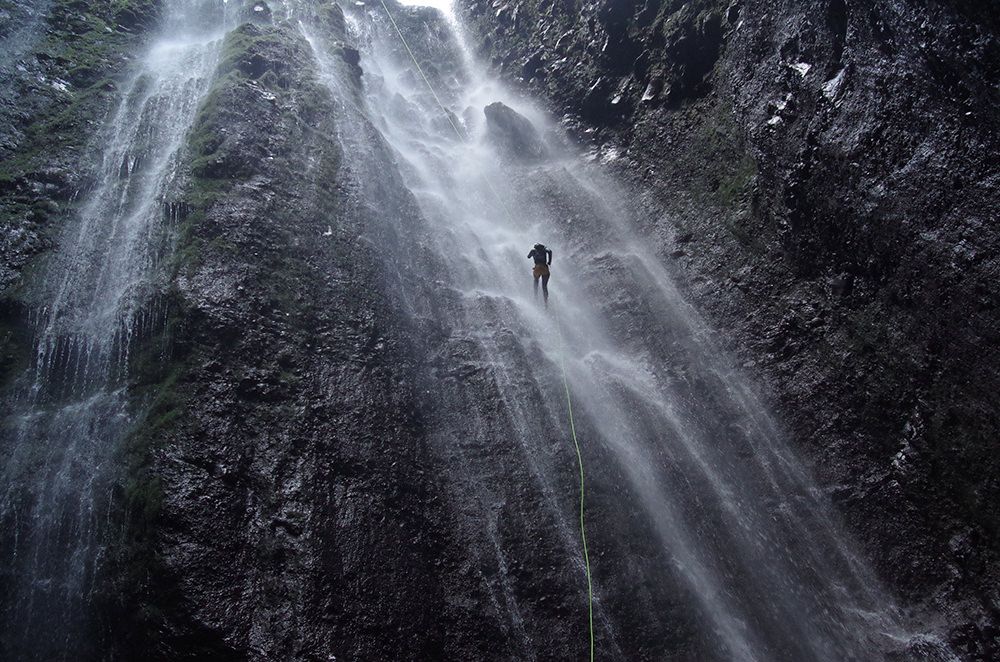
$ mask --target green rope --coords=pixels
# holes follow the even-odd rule
[[[459,142],[463,142],[467,139],[455,122],[453,116],[444,105],[419,63],[384,0],[379,0],[382,6],[400,40],[428,89],[458,138]],[[513,221],[514,217],[503,198],[498,192],[489,179],[485,177],[484,181],[491,192],[503,209],[509,220]]]
[[[585,524],[585,480],[581,449],[576,435],[571,396],[568,380],[565,369],[564,359],[561,354],[560,361],[560,366],[566,398],[569,424],[578,462],[580,487],[579,492],[579,513],[580,529],[587,582],[588,597],[589,657],[590,662],[594,661],[594,633],[593,610],[593,591]]]
[[[459,138],[464,140],[463,135],[454,121],[451,115],[446,109],[420,65],[388,8],[384,0],[379,0],[399,38],[414,64],[418,72]]]
[[[585,525],[585,478],[581,450],[575,428],[570,387],[565,369],[563,354],[560,353],[560,366],[566,401],[571,434],[577,456],[579,472],[579,519],[584,561],[587,583],[589,637],[589,661],[593,662],[595,655],[595,642],[593,612],[593,593],[591,572]],[[454,130],[460,141],[464,141],[466,138],[455,123],[451,115],[447,110],[421,67],[384,0],[379,1],[400,40],[434,99]],[[487,185],[502,207],[509,218],[513,221],[513,216],[502,197],[495,189],[490,181],[486,180]]]

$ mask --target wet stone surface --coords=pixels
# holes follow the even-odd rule
[[[370,117],[352,128],[344,120],[384,87],[420,81],[414,68],[380,72],[346,31],[348,21],[374,21],[371,7],[313,2],[243,3],[240,24],[226,36],[208,95],[186,135],[177,193],[162,203],[172,231],[150,299],[157,327],[138,336],[127,382],[131,417],[107,518],[116,534],[92,604],[101,656],[123,659],[579,659],[587,655],[585,594],[578,542],[576,458],[566,439],[560,372],[542,342],[516,323],[512,299],[463,283],[467,256],[439,252],[442,236],[422,214],[401,160]],[[763,391],[881,580],[898,596],[913,630],[943,636],[961,659],[993,659],[997,649],[997,327],[996,274],[997,18],[976,3],[716,2],[562,2],[461,0],[470,43],[500,76],[544,100],[593,161],[620,177],[635,230]],[[599,660],[726,659],[704,597],[688,579],[699,560],[730,582],[725,600],[743,605],[751,631],[774,659],[801,660],[815,653],[804,637],[788,639],[787,620],[821,640],[851,637],[835,628],[813,632],[755,596],[787,586],[731,552],[748,540],[681,450],[683,434],[656,417],[655,407],[624,379],[604,396],[629,415],[611,423],[583,383],[578,424],[584,444]],[[423,92],[385,104],[383,116],[411,128],[428,152],[448,149],[453,123],[467,136],[484,122],[505,162],[508,186],[556,220],[545,230],[561,236],[553,283],[587,298],[622,352],[650,359],[685,417],[724,477],[762,498],[733,506],[766,532],[811,497],[794,481],[780,499],[763,486],[746,443],[757,413],[738,405],[681,314],[659,306],[657,283],[635,278],[637,258],[608,249],[617,237],[593,191],[566,188],[565,145],[506,104],[450,109],[467,81],[457,44],[439,14],[389,3],[404,35],[450,110],[422,125],[435,101]],[[2,392],[31,365],[33,300],[25,294],[39,257],[58,252],[57,229],[93,180],[93,136],[158,13],[157,2],[53,2],[0,6],[0,33],[13,54],[0,64],[0,355]],[[654,466],[677,495],[679,525],[711,558],[681,558],[661,539],[634,468]],[[811,522],[782,550],[776,568],[813,578],[805,556],[821,565],[837,554],[808,547],[823,522]],[[650,440],[669,435],[672,447],[638,446],[643,462],[619,463],[612,443],[632,426]],[[942,659],[938,640],[918,637],[877,649],[886,659]],[[614,376],[614,363],[596,351],[587,366]],[[386,58],[409,58],[393,36]]]
[[[589,4],[467,0],[461,4],[479,51],[500,75],[549,100],[551,110],[636,191],[635,206],[648,236],[690,297],[709,317],[764,387],[886,584],[933,627],[940,623],[962,658],[988,659],[997,652],[997,465],[994,451],[997,428],[997,295],[991,281],[999,261],[994,208],[1000,195],[991,154],[997,150],[998,23],[989,10],[979,4],[792,2],[601,2]]]

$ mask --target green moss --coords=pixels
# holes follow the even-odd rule
[[[758,171],[756,162],[750,153],[740,130],[733,118],[731,106],[725,103],[711,104],[699,103],[674,111],[679,126],[697,126],[683,143],[683,151],[677,159],[678,175],[705,206],[716,210],[723,225],[738,242],[755,252],[764,252],[764,241],[755,227],[752,211],[753,193]]]
[[[70,168],[79,162],[78,155],[93,137],[94,131],[113,102],[118,83],[129,62],[129,54],[141,46],[141,35],[120,28],[107,3],[84,3],[72,0],[55,0],[47,15],[45,32],[27,57],[37,63],[39,76],[27,75],[18,82],[19,93],[24,95],[24,121],[17,127],[20,133],[14,150],[0,159],[0,229],[34,224],[34,230],[43,234],[70,210],[68,189],[49,194],[60,202],[59,208],[52,207],[50,201],[37,192],[37,181],[52,181],[45,173],[53,169]]]
[[[192,156],[191,173],[195,181],[191,194],[192,205],[200,205],[216,195],[218,185],[207,180],[220,179],[220,167],[224,159],[220,153],[224,143],[219,110],[219,100],[224,97],[230,88],[240,83],[238,75],[231,72],[218,78],[206,96],[192,126],[188,141],[189,152]]]
[[[196,229],[202,223],[213,206],[232,187],[232,182],[201,177],[193,177],[185,195],[189,210],[187,216],[179,223],[174,243],[174,249],[168,261],[168,272],[172,280],[181,274],[191,276],[200,264],[206,249],[214,243],[220,246],[226,243],[222,238],[207,241],[197,235]]]
[[[44,75],[51,81],[60,79],[69,84],[60,92],[46,84],[38,86],[30,93],[50,99],[24,128],[26,138],[15,159],[6,159],[0,168],[0,178],[9,179],[15,174],[38,166],[34,161],[41,157],[51,157],[50,149],[68,144],[79,144],[86,140],[90,132],[83,129],[101,115],[117,85],[117,80],[127,66],[129,53],[140,46],[141,40],[139,35],[120,29],[106,3],[83,3],[72,0],[58,0],[50,10],[46,34],[33,51],[34,58],[43,63]]]
[[[247,23],[230,32],[227,36],[223,46],[218,69],[218,76],[234,73],[247,78],[258,78],[269,70],[268,63],[263,54],[282,49],[284,40],[277,28],[264,28],[251,23]]]
[[[169,312],[163,329],[136,349],[131,366],[131,399],[137,403],[138,414],[120,449],[119,463],[123,472],[116,498],[118,502],[116,510],[121,521],[119,527],[124,533],[116,549],[116,581],[121,594],[113,597],[118,602],[140,601],[135,595],[155,577],[161,564],[156,552],[154,534],[164,503],[164,486],[154,469],[155,453],[171,436],[178,434],[183,426],[189,396],[183,392],[185,380],[191,369],[191,360],[184,343],[178,342],[187,313],[176,291],[165,301]]]
[[[179,227],[176,250],[173,261],[173,273],[192,273],[208,253],[214,251],[236,251],[231,241],[198,230],[219,200],[232,190],[235,180],[246,176],[245,154],[234,154],[235,147],[228,142],[222,128],[232,121],[224,107],[231,103],[235,91],[253,78],[279,95],[287,93],[286,73],[294,67],[293,61],[299,57],[306,57],[302,44],[290,38],[287,28],[268,27],[246,24],[234,30],[226,37],[214,81],[199,110],[186,143],[190,157],[190,174],[185,195],[190,212]],[[315,83],[306,82],[296,87],[302,125],[308,128],[328,100],[328,92]]]
[[[745,154],[732,168],[722,174],[715,192],[720,204],[725,207],[734,207],[740,199],[749,192],[757,172],[755,161]]]
[[[190,176],[184,195],[189,212],[179,225],[170,267],[172,277],[184,272],[190,275],[199,264],[209,243],[199,236],[196,231],[214,206],[235,185],[232,180],[222,176],[224,159],[220,151],[223,147],[224,140],[221,128],[220,101],[232,87],[240,83],[240,77],[232,71],[217,77],[201,105],[187,140],[187,150],[190,157]]]
[[[48,167],[56,154],[68,149],[81,148],[88,137],[92,135],[100,115],[108,106],[117,84],[111,79],[103,79],[97,83],[85,89],[70,94],[35,119],[24,131],[24,138],[18,152],[0,163],[0,188],[12,188],[19,182]]]
[[[137,27],[150,27],[158,17],[161,4],[160,0],[110,0],[110,12],[116,23],[132,28]]]
[[[17,323],[17,318],[12,314],[4,314],[0,310],[0,390],[6,389],[18,375],[22,374],[31,365],[32,351],[29,332]]]
[[[99,114],[109,103],[118,84],[112,79],[101,79],[98,83],[71,95],[69,100],[50,116],[42,118],[32,124],[26,132],[29,142],[29,149],[23,152],[21,158],[26,161],[47,156],[52,148],[76,142],[79,138],[92,132],[91,127],[95,125]]]

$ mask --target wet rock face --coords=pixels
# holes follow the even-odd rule
[[[484,113],[486,118],[488,135],[506,157],[511,159],[529,162],[538,160],[546,156],[547,150],[540,136],[531,121],[499,101],[484,107]]]
[[[586,655],[585,596],[578,555],[564,552],[565,525],[542,490],[502,404],[504,387],[485,367],[497,360],[468,335],[459,294],[441,286],[447,264],[430,264],[416,203],[392,165],[392,153],[370,125],[361,138],[375,161],[369,169],[341,153],[337,143],[339,100],[317,82],[317,62],[293,25],[242,25],[228,38],[215,85],[190,136],[190,175],[176,255],[169,374],[145,379],[151,401],[133,450],[142,459],[131,473],[152,495],[125,511],[135,514],[121,581],[131,591],[120,634],[127,643],[125,660],[142,654],[160,659],[294,659],[449,660],[530,659],[551,648],[556,658]],[[655,615],[629,631],[640,659],[660,659],[662,650],[701,659],[712,643],[693,638],[695,616],[685,606],[692,600],[681,582],[652,590],[634,577],[670,565],[643,517],[619,518],[611,496],[588,505],[605,570],[620,578],[621,592],[607,598],[624,620],[637,608]],[[561,502],[575,505],[578,486],[560,425],[538,430]],[[512,368],[527,377],[546,370],[545,383],[558,383],[554,369],[511,336]],[[620,494],[623,488],[615,464],[595,462],[587,484],[598,495]],[[328,59],[356,84],[354,63],[333,46]],[[531,401],[531,420],[549,420],[548,397],[540,391]],[[597,652],[604,659],[625,659],[612,640],[602,637]],[[515,128],[528,120],[495,108]],[[342,41],[335,29],[316,43]]]
[[[500,71],[550,95],[564,109],[596,126],[614,126],[623,123],[639,104],[676,103],[705,94],[709,88],[708,78],[722,49],[724,27],[732,17],[725,3],[709,0],[690,2],[599,2],[579,6],[576,2],[554,3],[509,2],[496,9],[487,1],[471,1],[464,4],[468,18],[490,32],[483,38],[489,60]],[[489,21],[494,13],[508,20]]]
[[[910,605],[933,604],[931,620],[946,615],[946,633],[961,655],[984,660],[998,650],[997,563],[1000,488],[996,447],[1000,385],[1000,304],[995,283],[1000,247],[995,223],[1000,187],[993,165],[998,148],[1000,56],[997,16],[980,3],[798,2],[566,2],[464,0],[460,4],[481,54],[501,75],[550,100],[551,108],[637,190],[635,212],[692,299],[710,316],[773,394],[773,400],[886,583]]]
[[[93,158],[94,138],[104,118],[114,106],[117,90],[127,78],[130,60],[141,51],[147,30],[155,21],[157,2],[84,3],[65,0],[34,2],[5,2],[0,5],[0,406],[5,434],[12,430],[9,417],[15,409],[11,399],[14,381],[30,367],[36,350],[37,330],[31,319],[43,305],[24,294],[33,262],[57,247],[62,225],[75,211],[82,191],[93,185],[97,161]],[[0,637],[0,657],[30,659],[7,638],[8,627],[24,627],[25,617],[12,597],[23,577],[17,576],[16,565],[5,562],[0,570],[0,618],[5,633]],[[96,651],[107,647],[104,616],[96,614],[72,625],[88,634],[90,649],[73,652],[81,657],[97,656]],[[0,545],[4,558],[17,547],[17,533],[7,526],[0,533]],[[52,636],[52,649],[41,643],[33,654],[40,657],[59,646]]]
[[[373,219],[348,213],[339,187],[341,158],[333,119],[339,111],[329,90],[320,83],[317,60],[301,33],[290,22],[271,25],[246,24],[229,35],[215,84],[191,135],[191,173],[173,283],[174,321],[169,376],[152,386],[154,403],[138,426],[146,452],[132,479],[155,486],[158,494],[133,525],[123,565],[126,586],[131,607],[120,633],[128,654],[161,659],[331,659],[353,654],[366,659],[434,658],[437,638],[426,634],[441,597],[428,575],[413,570],[430,565],[442,526],[434,524],[434,486],[427,483],[408,340],[415,335],[398,316],[396,295],[388,287],[384,261],[368,237],[382,232]]]
[[[57,226],[93,175],[81,164],[91,147],[88,141],[115,99],[116,88],[126,72],[128,60],[141,47],[144,31],[156,21],[158,2],[121,2],[112,6],[54,0],[49,2],[9,2],[0,7],[0,296],[6,298],[9,289],[18,283],[21,271],[31,258],[53,246]]]
[[[213,88],[188,138],[183,194],[164,205],[178,225],[163,299],[170,320],[132,377],[137,419],[116,495],[117,575],[101,588],[100,617],[119,659],[525,659],[549,639],[585,654],[578,560],[551,543],[560,524],[528,486],[531,480],[483,366],[491,362],[449,331],[447,300],[441,322],[406,318],[397,278],[413,279],[406,266],[387,262],[393,242],[420,247],[414,203],[399,182],[387,187],[374,214],[345,174],[333,120],[344,108],[318,80],[318,61],[299,31],[271,1],[228,37]],[[570,129],[590,138],[606,163],[646,195],[633,198],[640,229],[761,379],[884,580],[970,659],[991,659],[996,649],[997,436],[996,175],[996,20],[983,5],[772,0],[753,2],[463,0],[475,39],[499,72],[550,101]],[[88,182],[86,144],[157,12],[158,2],[66,2],[4,4],[0,32],[24,46],[0,65],[0,384],[24,368],[27,307],[12,294],[25,264],[52,245],[50,233]],[[609,614],[651,613],[623,630],[644,659],[706,658],[713,642],[686,638],[701,627],[682,586],[628,581],[671,561],[649,533],[617,515],[624,483],[614,466],[588,463],[589,518],[603,573],[621,578],[603,598]],[[429,11],[390,6],[446,102],[462,69],[457,59],[429,57],[451,38]],[[491,131],[513,159],[538,159],[544,148],[530,122],[503,105],[485,110]],[[308,23],[359,85],[361,58],[342,42],[343,16],[328,3],[315,2]],[[508,626],[490,588],[501,576],[512,585],[526,616],[519,632]],[[487,522],[467,497],[482,486],[453,468],[463,462],[502,505]],[[470,419],[485,423],[488,452],[468,457],[462,450]],[[577,482],[571,467],[553,453],[559,493],[574,503]],[[499,568],[488,550],[501,544],[517,563]],[[643,329],[625,333],[662,333],[652,315]],[[524,370],[536,371],[537,357],[523,356]]]

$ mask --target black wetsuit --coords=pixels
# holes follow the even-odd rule
[[[535,266],[533,270],[534,284],[534,288],[536,296],[538,290],[539,280],[541,280],[543,296],[547,303],[548,295],[547,286],[550,276],[549,266],[552,262],[552,251],[546,248],[542,245],[538,243],[529,253],[527,257],[534,260]]]

